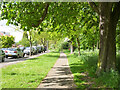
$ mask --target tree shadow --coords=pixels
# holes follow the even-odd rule
[[[59,66],[61,67],[56,66],[58,67],[54,67],[51,69],[55,69],[56,72],[52,73],[52,75],[50,74],[51,75],[47,74],[49,75],[45,78],[43,80],[41,84],[45,85],[43,86],[45,87],[49,87],[47,88],[52,87],[58,86],[60,87],[64,86],[63,87],[75,88],[73,80],[73,77],[71,76],[72,72],[71,74],[70,69],[68,65],[63,65],[65,66]]]
[[[90,77],[94,77],[92,78],[96,77],[95,73],[97,65],[97,57],[98,59],[97,55],[90,56],[86,56],[85,54],[81,57],[83,58],[78,58],[81,59],[78,63],[74,63],[70,64],[70,68],[72,72],[74,75],[74,80],[76,83],[79,89],[80,87],[82,89],[91,88],[91,86],[94,82],[93,83],[91,79],[93,79]],[[84,63],[81,63],[82,62]]]
[[[57,55],[46,55],[46,57],[55,57],[59,58],[61,56]]]
[[[28,60],[39,60],[39,58],[35,57],[37,58],[31,58]]]

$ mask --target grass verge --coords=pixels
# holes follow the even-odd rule
[[[71,54],[70,55],[68,51],[65,51],[65,52],[67,55],[69,62],[70,67],[72,72],[74,76],[74,80],[75,84],[79,87],[78,88],[82,89],[91,88],[102,88],[100,89],[111,88],[109,89],[114,88],[118,88],[120,83],[119,79],[120,80],[119,76],[120,77],[117,71],[110,70],[112,71],[108,73],[103,73],[101,76],[97,77],[95,73],[96,73],[97,64],[98,56],[98,51],[83,51],[81,52],[81,56],[77,56],[79,55],[77,53]],[[117,61],[119,57],[117,55]]]
[[[55,52],[51,52],[51,53],[46,54],[33,59],[28,60],[23,62],[12,65],[2,68],[2,88],[36,88],[44,78],[53,66],[58,58],[59,58],[59,53]]]

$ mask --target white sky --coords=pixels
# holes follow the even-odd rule
[[[0,31],[10,32],[10,35],[13,35],[15,38],[15,42],[19,42],[22,38],[23,34],[23,31],[22,30],[18,31],[15,30],[15,26],[13,25],[11,25],[7,26],[6,24],[7,20],[1,20],[0,23]]]

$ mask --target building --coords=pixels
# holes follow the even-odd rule
[[[0,32],[0,36],[10,36],[10,33],[9,32],[1,31]]]

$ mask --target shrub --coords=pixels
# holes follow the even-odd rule
[[[65,49],[69,49],[69,43],[67,42],[63,42],[61,46],[61,48]]]

